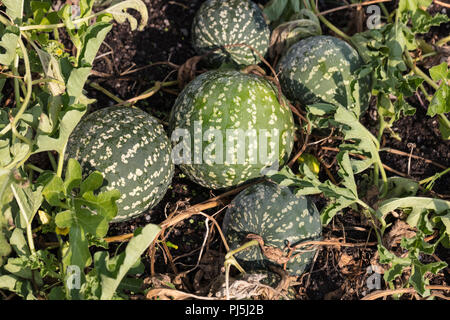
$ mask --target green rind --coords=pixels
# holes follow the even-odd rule
[[[264,182],[249,187],[237,195],[231,203],[225,215],[222,228],[231,251],[245,243],[247,234],[256,234],[262,237],[265,245],[275,247],[286,251],[286,244],[293,246],[304,241],[316,240],[321,239],[321,226],[319,213],[313,202],[306,197],[293,194],[290,189],[271,182]],[[269,264],[276,264],[264,256],[259,247],[252,246],[234,255],[244,268],[251,270],[267,269]],[[316,251],[310,250],[299,255],[286,264],[286,270],[293,275],[301,275],[312,260]]]
[[[270,30],[265,21],[262,11],[254,2],[246,0],[208,0],[203,3],[197,12],[192,25],[192,40],[193,46],[199,55],[205,54],[216,48],[221,48],[208,57],[211,63],[217,65],[225,61],[232,61],[239,65],[248,65],[260,63],[260,57],[248,47],[238,47],[224,48],[224,46],[228,45],[245,43],[253,48],[264,57],[268,49],[270,37]]]
[[[123,221],[137,216],[156,205],[162,198],[166,192],[173,176],[174,168],[171,158],[171,149],[170,142],[163,128],[154,117],[137,108],[115,107],[108,107],[94,112],[82,119],[70,136],[65,159],[74,158],[79,161],[83,169],[83,175],[86,176],[94,170],[100,171],[104,177],[104,184],[99,191],[115,189],[120,190],[121,198],[117,201],[118,213],[113,222]]]
[[[355,50],[347,42],[331,36],[314,36],[301,40],[292,46],[281,59],[277,66],[280,82],[283,92],[288,99],[307,105],[322,102],[339,105],[352,110],[358,115],[367,110],[369,103],[371,83],[370,74],[358,81],[361,110],[355,105],[351,96],[351,82],[355,79],[357,70],[363,65],[363,61]]]
[[[213,189],[225,188],[240,184],[250,179],[261,177],[263,169],[277,162],[281,165],[286,162],[292,150],[294,133],[295,129],[292,114],[287,105],[283,106],[279,103],[276,90],[270,82],[260,77],[253,75],[244,74],[238,71],[209,71],[197,77],[181,92],[173,107],[170,122],[170,126],[172,133],[175,128],[189,130],[191,140],[182,140],[187,145],[192,146],[190,155],[191,163],[183,163],[179,165],[183,172],[192,180],[203,186]],[[244,133],[248,130],[253,130],[257,139],[245,138],[245,160],[243,164],[236,159],[227,162],[226,155],[227,137],[227,129],[241,129]],[[208,145],[213,146],[209,141],[202,141],[202,135],[210,128],[216,129],[222,133],[223,162],[218,158],[210,162],[201,157],[201,163],[195,159],[196,155],[203,155]],[[258,155],[256,164],[250,153],[251,146],[256,146],[258,153],[262,144],[258,143],[264,129],[268,133],[278,132],[279,139],[268,137],[269,146],[267,154],[273,155],[271,163],[263,163]],[[200,135],[195,125],[196,120],[202,123]],[[211,139],[219,148],[221,144]],[[270,147],[270,143],[274,143],[274,148]],[[279,148],[276,153],[277,140]],[[174,147],[174,154],[178,150]]]

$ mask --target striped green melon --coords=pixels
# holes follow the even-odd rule
[[[209,56],[210,62],[215,65],[225,62],[233,62],[239,65],[248,65],[260,63],[260,57],[248,47],[223,47],[227,45],[244,43],[252,47],[263,56],[267,51],[269,46],[270,30],[263,17],[262,11],[254,2],[247,0],[206,0],[197,12],[192,25],[192,38],[193,46],[198,54],[204,54],[214,49],[220,48],[213,54]]]
[[[314,36],[301,40],[292,46],[280,60],[277,66],[280,82],[283,92],[288,99],[307,105],[322,102],[343,106],[352,110],[359,115],[368,108],[370,95],[371,79],[369,75],[357,81],[359,89],[360,108],[354,103],[351,94],[350,84],[355,77],[355,72],[363,65],[363,61],[355,50],[343,40],[330,36]]]
[[[292,114],[287,104],[281,105],[278,99],[277,92],[273,85],[262,77],[242,73],[234,70],[220,71],[215,70],[204,73],[196,78],[184,88],[175,102],[170,119],[170,128],[174,145],[173,154],[182,171],[192,180],[203,186],[213,189],[217,189],[234,186],[262,175],[265,168],[283,164],[288,159],[293,147],[294,124]]]
[[[100,171],[104,177],[104,184],[99,191],[115,189],[120,190],[121,196],[117,201],[118,213],[113,222],[123,221],[137,216],[156,205],[162,198],[166,192],[173,176],[174,168],[171,158],[171,149],[170,142],[161,124],[153,117],[140,109],[123,107],[107,107],[91,113],[82,119],[70,136],[66,154],[66,158],[74,158],[79,161],[83,169],[83,175],[86,176],[94,170]]]
[[[312,201],[303,196],[295,196],[288,187],[282,187],[275,183],[268,181],[251,186],[240,193],[234,198],[226,212],[222,227],[231,251],[237,248],[247,241],[246,237],[249,233],[261,236],[265,245],[283,250],[287,254],[287,244],[293,246],[305,241],[321,239],[321,225],[319,213]],[[252,270],[267,269],[270,264],[278,264],[263,255],[259,246],[252,246],[237,253],[235,257],[245,270]],[[291,256],[300,251],[306,251],[290,260],[286,265],[286,270],[293,275],[301,275],[314,257],[315,250],[305,247],[297,250]]]

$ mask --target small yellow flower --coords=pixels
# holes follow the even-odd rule
[[[318,175],[320,171],[320,164],[316,157],[315,157],[312,155],[307,153],[303,153],[297,160],[299,164],[301,164],[306,163],[306,164],[312,172],[316,175]]]
[[[55,53],[58,57],[62,55],[64,52],[61,48],[57,48],[55,51]]]
[[[70,230],[70,228],[66,227],[67,228],[62,228],[56,227],[55,230],[56,234],[62,235],[64,236],[68,234]]]

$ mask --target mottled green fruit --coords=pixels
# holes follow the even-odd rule
[[[104,177],[104,184],[99,191],[115,189],[120,190],[121,196],[117,201],[118,213],[113,222],[126,220],[137,216],[156,205],[162,198],[166,192],[173,176],[174,168],[171,158],[171,149],[170,142],[161,124],[153,117],[140,109],[124,107],[109,107],[94,112],[83,118],[71,134],[65,158],[74,158],[79,161],[83,169],[83,177],[94,171],[100,171]]]
[[[248,65],[260,63],[260,56],[248,47],[224,47],[224,46],[244,43],[250,46],[263,56],[266,54],[269,46],[270,30],[264,19],[262,11],[254,2],[246,0],[209,0],[204,2],[196,14],[192,27],[192,38],[193,46],[196,50],[198,54],[204,54],[214,49],[220,48],[213,54],[208,56],[211,63],[216,65],[226,61],[235,63],[239,65]]]
[[[248,180],[262,176],[264,168],[280,165],[286,162],[292,150],[295,127],[291,111],[285,103],[281,105],[278,99],[277,91],[270,82],[261,77],[245,74],[238,71],[216,71],[203,73],[186,86],[177,99],[171,113],[170,126],[172,133],[174,159],[181,155],[187,157],[178,163],[180,168],[190,179],[207,188],[218,189],[238,185]],[[189,138],[176,139],[178,135],[183,137],[189,133]]]
[[[283,250],[287,254],[287,245],[293,246],[305,241],[321,239],[321,225],[319,213],[312,201],[304,196],[297,196],[287,187],[283,187],[271,182],[264,182],[249,187],[235,197],[227,210],[222,227],[231,250],[236,249],[249,240],[245,238],[249,234],[255,234],[261,236],[265,245]],[[269,264],[278,264],[264,256],[259,246],[252,246],[239,252],[235,256],[239,263],[247,270],[267,269]],[[303,250],[304,252],[290,260],[286,265],[286,270],[293,275],[301,275],[312,260],[316,251],[306,247],[293,252],[291,256]]]
[[[351,84],[356,77],[356,71],[363,65],[363,61],[355,50],[346,42],[337,38],[329,36],[314,36],[301,40],[290,48],[282,58],[277,66],[280,82],[283,92],[288,99],[307,105],[322,102],[339,105],[354,111],[358,116],[367,109],[369,104],[371,81],[370,74],[354,82],[359,86],[359,90],[354,90],[360,101],[360,107],[353,102]]]

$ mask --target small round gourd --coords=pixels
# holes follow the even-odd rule
[[[121,197],[117,200],[118,212],[113,222],[123,221],[138,216],[156,205],[162,198],[170,185],[174,171],[174,166],[171,159],[171,147],[170,142],[161,124],[153,117],[140,109],[125,107],[107,107],[91,113],[82,119],[70,136],[66,154],[66,158],[75,158],[80,162],[84,177],[96,170],[102,173],[104,178],[104,184],[99,191],[115,189],[120,191]]]
[[[219,189],[238,185],[248,180],[262,176],[264,168],[282,165],[288,158],[293,148],[294,123],[292,114],[286,103],[281,105],[275,87],[264,78],[239,72],[234,70],[220,71],[215,70],[203,73],[186,86],[175,101],[170,120],[170,128],[172,135],[174,157],[181,170],[192,180],[205,187],[212,189]]]
[[[339,105],[354,111],[358,116],[368,108],[370,94],[371,80],[369,74],[356,82],[359,87],[358,91],[360,102],[360,108],[354,103],[351,94],[351,83],[355,78],[357,70],[363,65],[363,61],[355,49],[343,40],[330,36],[313,36],[301,40],[289,48],[278,64],[277,69],[282,90],[288,99],[307,105],[322,102]]]
[[[233,62],[239,65],[248,65],[260,63],[260,57],[248,47],[225,47],[225,46],[245,43],[253,48],[264,57],[269,47],[270,29],[266,23],[261,9],[253,2],[249,0],[207,0],[201,6],[195,16],[192,27],[192,38],[193,46],[198,54],[202,55],[216,49],[218,50],[208,57],[211,64],[217,65],[223,62]]]
[[[283,251],[287,254],[287,245],[294,246],[304,241],[317,240],[321,238],[321,225],[319,213],[312,201],[304,196],[297,196],[287,187],[283,187],[270,181],[266,181],[249,187],[237,195],[231,203],[225,215],[222,227],[231,251],[250,240],[246,239],[248,234],[255,234],[261,236],[265,246],[274,247]],[[245,270],[254,270],[267,269],[270,264],[279,265],[262,254],[260,246],[251,246],[233,255]],[[316,250],[305,247],[293,252],[292,257],[301,250],[306,251],[286,262],[286,270],[293,275],[301,275],[312,260]]]

